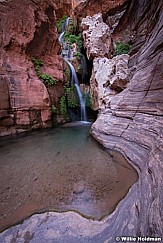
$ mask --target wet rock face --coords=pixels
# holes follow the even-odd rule
[[[38,78],[31,61],[31,57],[42,59],[44,63],[44,73],[47,73],[60,82],[62,81],[63,74],[62,67],[62,60],[59,55],[60,48],[57,31],[55,25],[55,8],[57,9],[59,15],[59,8],[61,8],[61,2],[44,1],[40,0],[34,1],[17,0],[15,1],[1,1],[0,6],[0,13],[1,17],[0,28],[0,91],[0,135],[7,135],[28,129],[42,127],[46,127],[51,125],[51,104],[48,92],[45,86]],[[66,14],[69,10],[67,7]]]
[[[121,55],[118,55],[111,59],[105,58],[95,58],[93,64],[93,69],[91,78],[90,82],[91,90],[92,104],[92,108],[95,110],[102,109],[110,107],[110,104],[111,98],[121,91],[125,88],[129,80],[129,69],[128,67],[129,55],[125,54]]]
[[[90,60],[96,57],[111,57],[112,55],[113,50],[110,33],[110,29],[109,29],[108,25],[103,22],[102,16],[101,14],[97,14],[91,17],[90,16],[83,19],[82,20],[81,27],[83,31],[83,35],[84,43],[86,50],[88,59],[90,59]]]

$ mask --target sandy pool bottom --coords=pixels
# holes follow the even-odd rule
[[[89,134],[90,128],[90,124],[77,124],[70,126],[66,126],[34,133],[21,137],[0,141],[0,231],[24,219],[34,213],[48,211],[64,211],[73,210],[78,212],[84,216],[98,220],[112,212],[120,200],[125,196],[132,184],[136,182],[137,178],[137,173],[120,154],[115,154],[115,160],[105,151],[99,146]]]

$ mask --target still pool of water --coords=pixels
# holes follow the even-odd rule
[[[75,123],[70,125],[48,130],[34,132],[25,136],[1,141],[0,145],[0,230],[1,230],[27,217],[36,212],[43,212],[48,210],[61,211],[75,210],[84,216],[99,220],[104,216],[112,212],[117,204],[126,194],[131,185],[137,180],[137,172],[126,162],[122,156],[117,157],[119,161],[114,161],[112,157],[98,145],[94,139],[89,134],[91,123]]]

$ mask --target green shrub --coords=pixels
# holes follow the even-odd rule
[[[41,59],[37,59],[33,57],[32,56],[32,61],[34,65],[35,69],[36,67],[40,67],[43,66],[43,61]]]
[[[76,43],[77,46],[80,50],[83,46],[83,41],[81,33],[78,35],[73,34],[68,31],[66,31],[64,35],[64,40],[70,43],[71,44]]]
[[[73,33],[75,30],[75,25],[73,19],[70,19],[68,29],[69,32]]]
[[[42,74],[42,72],[39,76],[40,79],[43,80],[44,84],[50,86],[55,85],[57,81],[48,74]]]
[[[65,75],[68,77],[70,75],[70,71],[71,70],[67,69],[65,70],[64,71]]]
[[[81,67],[82,66],[78,65],[77,70],[78,72],[81,71]]]
[[[83,47],[83,41],[82,34],[80,32],[77,38],[78,43],[76,43],[81,50]]]
[[[116,55],[127,54],[128,54],[130,50],[132,47],[132,45],[127,43],[121,42],[117,42],[116,45],[116,51],[115,49]]]

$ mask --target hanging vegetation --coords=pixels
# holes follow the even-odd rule
[[[63,25],[65,21],[68,17],[67,15],[64,15],[61,19],[57,20],[56,23],[57,30],[59,34],[62,32],[62,25]]]
[[[115,49],[116,55],[127,54],[128,54],[130,50],[132,47],[132,45],[128,43],[120,42],[116,42],[116,48]]]
[[[57,81],[58,80],[56,80],[48,74],[45,73],[44,75],[40,70],[40,69],[43,65],[43,61],[40,59],[32,58],[32,62],[33,62],[36,73],[39,78],[40,79],[42,80],[44,84],[48,86],[55,85]]]

